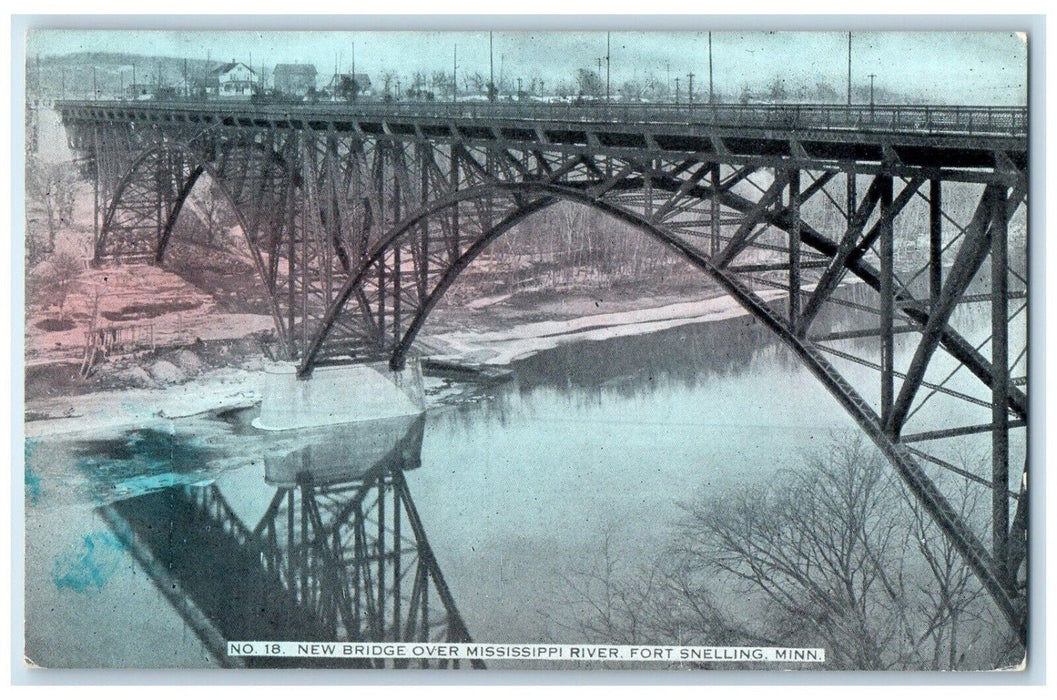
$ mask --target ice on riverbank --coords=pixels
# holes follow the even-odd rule
[[[660,307],[586,316],[562,321],[546,321],[516,325],[508,330],[489,332],[456,331],[430,335],[429,343],[440,351],[430,356],[435,360],[450,361],[459,360],[488,365],[506,365],[537,353],[570,343],[608,339],[656,332],[684,325],[725,320],[747,313],[734,300],[726,296],[719,296],[710,299],[672,304]],[[756,292],[765,301],[777,300],[786,294],[781,289]]]
[[[26,437],[36,437],[52,434],[113,429],[133,425],[144,425],[158,420],[184,417],[222,409],[253,405],[261,400],[263,372],[226,368],[206,372],[185,383],[156,388],[139,388],[28,401],[27,412],[42,418],[26,422]],[[423,339],[434,351],[429,354],[432,359],[496,366],[503,365],[564,344],[645,334],[684,325],[726,320],[746,313],[732,298],[721,296],[715,298],[623,312],[599,314],[561,321],[548,321],[519,324],[505,330],[488,332],[460,331],[443,332]],[[785,294],[779,290],[757,292],[766,302],[780,298]]]

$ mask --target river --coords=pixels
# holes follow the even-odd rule
[[[423,420],[381,426],[263,435],[249,427],[247,411],[154,422],[136,429],[51,437],[26,443],[26,643],[28,659],[42,666],[105,667],[209,667],[223,662],[203,639],[203,627],[229,635],[255,614],[250,594],[224,577],[237,577],[238,556],[213,553],[208,566],[165,559],[161,552],[184,548],[217,549],[240,533],[190,512],[189,493],[205,494],[252,531],[272,505],[279,532],[293,527],[299,473],[310,472],[321,499],[323,521],[348,503],[369,505],[375,474],[399,474],[407,489],[398,509],[412,502],[423,533],[412,533],[408,518],[396,539],[426,539],[439,574],[470,637],[477,642],[582,642],[570,621],[571,582],[603,565],[603,547],[624,571],[647,566],[664,550],[683,504],[698,496],[748,488],[798,463],[801,455],[855,427],[837,403],[766,330],[744,316],[711,323],[682,326],[651,334],[560,346],[514,363],[510,381],[480,384],[432,381],[431,406]],[[343,552],[352,552],[354,536],[374,533],[378,512],[367,512],[358,535],[350,524]],[[327,581],[322,554],[299,572]],[[342,560],[337,575],[348,582],[357,564]],[[302,504],[300,528],[315,515]]]

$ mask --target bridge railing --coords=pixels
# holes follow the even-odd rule
[[[524,121],[643,124],[673,124],[703,127],[721,127],[794,130],[839,130],[943,134],[1026,136],[1028,132],[1027,108],[1023,107],[920,105],[745,104],[592,102],[539,102],[535,101],[479,102],[439,102],[279,103],[258,102],[234,103],[229,100],[169,102],[70,102],[61,104],[96,106],[134,105],[138,109],[216,113],[222,104],[224,113],[284,116],[295,114],[333,118],[346,114],[370,118],[417,117],[451,119],[496,119]]]

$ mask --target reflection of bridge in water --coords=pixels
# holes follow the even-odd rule
[[[266,481],[276,490],[263,516],[250,523],[217,483],[166,489],[102,507],[101,515],[220,665],[293,666],[311,665],[372,667],[384,665],[377,659],[326,660],[226,656],[227,641],[403,642],[472,641],[437,563],[403,473],[420,465],[423,418],[366,423],[336,431],[319,430],[297,437],[301,444],[277,448],[265,459]],[[389,660],[388,664],[459,666],[458,660],[436,662]]]
[[[97,188],[96,263],[144,259],[161,263],[174,245],[199,245],[203,241],[174,239],[175,224],[195,184],[206,174],[233,206],[284,352],[303,379],[324,365],[383,360],[399,371],[428,315],[463,271],[499,237],[537,212],[564,201],[596,209],[659,243],[694,266],[786,344],[888,458],[905,484],[965,559],[1022,640],[1026,634],[1027,470],[1023,447],[1027,423],[1027,384],[1025,240],[1027,189],[1027,110],[1019,108],[901,106],[607,105],[600,107],[442,104],[266,105],[223,103],[66,102],[58,105],[72,145]],[[966,480],[992,503],[986,525],[974,525],[950,503]],[[957,463],[957,448],[974,435],[990,442],[988,470]],[[825,311],[850,309],[857,311],[859,324],[833,333],[816,323]],[[853,301],[839,292],[851,281],[862,294]],[[972,333],[981,323],[991,332],[981,340]],[[897,355],[897,338],[910,352]]]

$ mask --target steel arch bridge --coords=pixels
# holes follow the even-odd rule
[[[257,270],[285,353],[306,379],[317,365],[385,359],[398,370],[430,312],[463,271],[497,239],[533,214],[565,201],[596,209],[653,239],[698,269],[785,342],[889,459],[908,488],[976,574],[1022,642],[1026,639],[1027,589],[1027,132],[1026,109],[981,107],[876,107],[713,105],[606,105],[436,104],[266,105],[228,103],[67,102],[59,105],[71,144],[95,185],[97,216],[95,262],[165,259],[182,206],[203,173],[221,188],[237,215],[246,243],[241,249]],[[974,517],[951,504],[965,483],[991,503],[986,517]],[[965,464],[958,454],[966,444],[988,447],[986,465]],[[817,319],[834,310],[847,319],[835,330]]]

